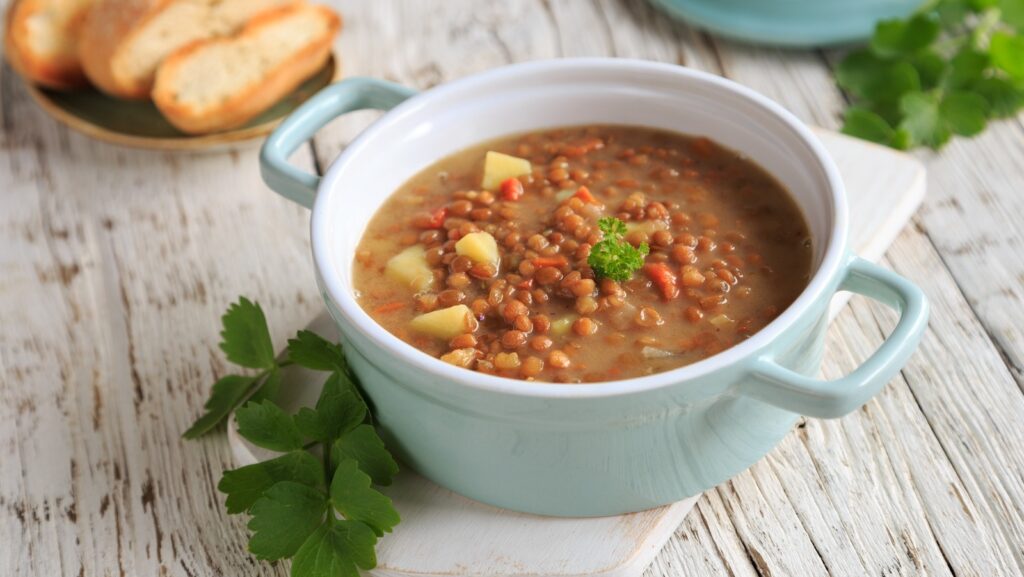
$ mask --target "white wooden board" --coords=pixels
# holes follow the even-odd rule
[[[696,497],[667,506],[638,513],[614,517],[578,519],[554,518],[516,513],[484,505],[448,491],[411,472],[403,471],[387,491],[402,516],[402,523],[378,545],[378,566],[371,574],[389,577],[542,577],[546,576],[639,577],[696,502]],[[868,260],[878,261],[921,203],[925,189],[925,169],[916,159],[893,150],[820,129],[818,134],[838,164],[846,185],[850,206],[851,242],[855,251]],[[322,378],[296,370],[287,377],[289,397],[281,401],[286,408],[293,409],[314,403]],[[242,440],[233,424],[227,428],[232,450],[239,467],[270,455]],[[311,329],[325,335],[336,335],[325,311],[310,324]],[[838,295],[833,303],[832,316],[838,313],[850,295]]]

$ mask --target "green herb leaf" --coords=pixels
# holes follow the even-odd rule
[[[360,577],[357,567],[368,570],[376,566],[374,547],[377,538],[373,531],[363,523],[352,521],[337,521],[320,526],[302,545],[294,557],[291,570],[292,577]]]
[[[897,138],[897,132],[885,119],[871,111],[861,107],[851,107],[846,112],[844,118],[843,133],[888,146],[893,146]]]
[[[1024,79],[1024,36],[1013,35],[1003,32],[998,32],[992,35],[989,49],[993,64],[1002,70],[1013,79]]]
[[[301,408],[295,418],[295,422],[301,432],[307,436],[322,442],[331,442],[361,424],[367,416],[367,408],[346,375],[340,372],[334,372],[325,382],[315,409]]]
[[[288,340],[288,351],[289,359],[298,365],[314,370],[329,371],[338,370],[343,371],[347,370],[346,360],[340,345],[328,341],[316,333],[306,330],[302,330],[297,333],[296,338]]]
[[[1008,80],[1000,78],[985,78],[974,84],[973,88],[976,93],[985,98],[989,105],[990,114],[994,117],[1001,118],[1014,117],[1024,106],[1024,88],[1016,86]]]
[[[919,53],[910,58],[910,62],[917,72],[920,80],[921,89],[930,89],[938,86],[947,68],[947,64],[940,54],[930,50]]]
[[[1014,116],[1024,104],[1024,0],[935,0],[925,3],[917,12],[903,20],[888,20],[878,24],[868,48],[851,52],[840,62],[835,71],[837,83],[850,96],[854,110],[845,115],[843,132],[898,148],[923,145],[939,149],[954,135],[973,136],[983,131],[989,118]]]
[[[205,433],[235,410],[239,433],[257,446],[286,453],[274,459],[224,472],[217,488],[225,494],[228,514],[251,513],[249,550],[259,558],[273,561],[293,557],[292,575],[298,577],[359,577],[358,568],[371,569],[377,564],[374,549],[378,535],[391,531],[400,519],[389,498],[372,488],[372,483],[390,484],[399,467],[370,423],[373,419],[349,371],[342,348],[311,332],[301,331],[289,342],[288,357],[291,362],[310,369],[332,371],[323,386],[315,408],[305,408],[291,417],[273,402],[282,385],[282,367],[275,359],[265,318],[259,305],[241,297],[224,315],[221,347],[232,362],[263,371],[254,376],[230,375],[217,382],[206,405],[207,412],[184,434],[189,439]],[[319,442],[325,457],[315,456],[302,444],[308,436]],[[335,516],[335,509],[348,518],[342,521]],[[339,464],[334,471],[328,471],[332,460]],[[327,487],[327,473],[333,473]]]
[[[274,352],[266,320],[260,305],[241,296],[238,302],[232,304],[222,318],[223,329],[221,333],[222,341],[219,346],[225,353],[229,361],[244,367],[263,369],[271,368],[275,365]]]
[[[386,486],[391,484],[394,476],[399,470],[398,466],[373,427],[367,424],[362,424],[342,436],[332,447],[332,462],[340,463],[346,459],[354,459],[358,464],[360,469],[370,477],[375,484]]]
[[[638,247],[634,247],[620,238],[626,233],[626,227],[623,222],[613,217],[603,217],[598,222],[599,229],[604,233],[604,238],[592,247],[588,260],[588,263],[597,275],[619,281],[625,281],[630,279],[636,270],[643,266],[644,258],[649,253],[649,246],[644,242]]]
[[[990,63],[988,54],[975,50],[968,46],[957,53],[950,62],[950,71],[945,83],[948,88],[955,89],[965,87],[975,83],[981,79]]]
[[[282,378],[282,372],[280,368],[275,366],[266,376],[258,386],[252,395],[249,397],[248,402],[260,402],[264,400],[273,400],[277,399],[280,389]]]
[[[250,508],[251,519],[247,526],[253,533],[249,541],[249,550],[259,558],[272,561],[294,556],[303,543],[324,523],[324,515],[328,510],[327,496],[321,491],[303,484],[290,481],[281,481],[269,488]]]
[[[1001,0],[998,3],[1002,18],[1006,23],[1015,28],[1020,32],[1024,32],[1024,0]]]
[[[939,32],[939,24],[937,19],[930,14],[925,13],[916,15],[907,20],[886,20],[877,24],[870,44],[872,51],[881,56],[886,57],[914,54],[934,42]]]
[[[616,218],[610,217],[605,217],[598,220],[598,228],[603,232],[606,237],[613,238],[618,238],[626,234],[627,228],[624,222]]]
[[[218,484],[218,490],[227,495],[226,506],[228,513],[235,514],[245,512],[271,487],[280,481],[292,481],[316,488],[324,483],[324,472],[321,463],[307,451],[294,451],[276,458],[225,472]]]
[[[901,112],[906,116],[899,127],[905,129],[913,142],[926,145],[936,149],[941,146],[949,140],[951,133],[942,120],[939,110],[939,100],[934,94],[916,92],[905,95],[901,100]]]
[[[852,53],[841,61],[836,71],[836,78],[841,87],[851,93],[854,97],[870,101],[890,102],[897,101],[903,94],[921,89],[921,81],[917,69],[908,62],[883,59],[866,49]]]
[[[940,105],[940,113],[945,124],[953,133],[964,136],[973,136],[982,132],[985,128],[989,105],[982,96],[972,93],[962,92],[950,92],[944,96]]]
[[[198,419],[182,436],[187,439],[195,439],[205,434],[214,428],[227,417],[230,413],[242,400],[251,386],[257,380],[257,376],[227,375],[219,380],[213,385],[211,395],[204,406],[207,412]]]
[[[303,437],[293,418],[271,401],[265,400],[259,403],[253,402],[247,403],[236,412],[239,434],[257,446],[274,451],[285,452],[303,448]]]
[[[371,478],[359,469],[358,463],[353,459],[344,459],[337,465],[331,484],[330,491],[331,501],[336,509],[344,515],[346,519],[366,523],[379,537],[385,532],[390,532],[400,519],[389,498],[371,488]]]

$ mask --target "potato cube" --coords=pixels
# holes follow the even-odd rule
[[[567,315],[557,319],[551,323],[550,332],[555,336],[563,336],[568,334],[570,328],[577,318],[577,315]]]
[[[453,365],[465,368],[470,368],[472,364],[480,353],[477,349],[471,347],[452,350],[439,358],[443,361]]]
[[[532,172],[532,167],[528,160],[492,151],[487,151],[485,159],[484,177],[481,185],[483,189],[493,191],[498,189],[503,180],[524,175]]]
[[[460,335],[472,332],[476,330],[478,323],[471,311],[466,305],[461,304],[443,309],[437,310],[417,316],[410,323],[410,329],[441,339],[448,340]]]
[[[465,235],[455,245],[456,254],[465,256],[478,263],[488,263],[497,265],[499,260],[499,254],[497,244],[492,235],[486,232],[473,232]]]
[[[424,248],[420,245],[415,245],[406,249],[389,259],[386,265],[386,274],[391,278],[405,285],[417,292],[429,289],[434,283],[433,273],[426,261]]]

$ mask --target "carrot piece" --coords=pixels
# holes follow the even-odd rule
[[[582,186],[577,189],[574,196],[588,203],[593,204],[603,204],[596,199],[586,186]]]
[[[443,225],[445,218],[447,214],[447,207],[441,207],[432,213],[431,218],[429,222],[428,228],[435,229],[440,229]]]
[[[381,314],[388,313],[396,311],[405,307],[407,303],[400,301],[388,303],[379,306],[374,309],[374,313]]]
[[[524,189],[522,184],[517,177],[510,177],[501,182],[500,187],[501,199],[509,201],[516,201],[524,195]]]
[[[677,278],[668,265],[664,263],[649,263],[644,266],[644,272],[653,282],[660,292],[664,300],[670,300],[679,296],[679,289],[676,283]]]
[[[531,260],[534,266],[538,268],[548,266],[559,268],[569,263],[564,256],[560,256],[542,257],[537,257]]]

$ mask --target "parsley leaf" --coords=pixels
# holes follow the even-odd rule
[[[649,252],[648,244],[643,243],[637,248],[622,239],[627,229],[622,221],[613,217],[603,217],[598,222],[598,227],[604,234],[604,238],[593,246],[588,259],[588,263],[597,275],[619,281],[625,281],[630,279],[635,271],[643,266],[644,258]]]
[[[324,384],[315,409],[301,408],[295,418],[295,422],[301,432],[307,436],[322,442],[331,442],[363,422],[367,414],[367,408],[344,373],[334,371]]]
[[[991,37],[990,50],[993,64],[1007,73],[1013,79],[1024,79],[1024,36],[1013,35],[1002,32],[997,32]]]
[[[349,520],[361,521],[366,524],[380,537],[385,532],[390,532],[400,519],[389,498],[377,491],[371,488],[371,478],[361,471],[357,462],[353,459],[345,459],[340,462],[335,470],[330,489],[331,501],[336,509]]]
[[[271,368],[275,365],[274,352],[266,320],[260,305],[241,296],[238,302],[232,304],[222,318],[223,329],[221,333],[222,340],[220,347],[232,363],[245,367],[261,369]]]
[[[905,93],[921,89],[920,76],[916,68],[908,62],[886,60],[867,50],[862,50],[849,55],[840,63],[836,71],[836,77],[840,86],[858,98],[875,102],[890,102],[898,100]]]
[[[852,107],[846,110],[842,132],[846,134],[899,149],[906,147],[907,136],[904,131],[895,129],[881,116],[867,109],[859,107]]]
[[[236,413],[239,434],[257,446],[274,451],[285,452],[302,448],[303,442],[302,434],[296,425],[295,420],[270,400],[265,400],[259,403],[250,402],[239,409]]]
[[[224,420],[245,396],[246,393],[257,380],[257,376],[227,375],[219,380],[213,385],[211,395],[204,407],[207,412],[198,419],[183,435],[187,439],[194,439],[198,438],[211,430]]]
[[[248,402],[257,402],[265,400],[272,400],[276,399],[279,393],[282,379],[282,372],[279,366],[276,366],[268,372],[265,377],[253,393],[248,399]]]
[[[945,95],[940,104],[940,113],[944,123],[953,133],[964,136],[973,136],[983,131],[986,125],[986,118],[989,106],[987,102],[982,96],[969,92],[950,92]]]
[[[844,116],[843,132],[897,148],[924,145],[938,150],[954,135],[973,136],[983,131],[989,119],[1015,116],[1024,104],[1024,0],[934,0],[906,19],[887,20],[879,23],[867,47],[850,53],[835,68],[836,83],[851,97],[852,105]]]
[[[253,505],[249,511],[252,517],[247,526],[254,533],[249,541],[249,550],[259,558],[271,561],[294,556],[306,539],[323,524],[328,507],[327,496],[321,491],[303,484],[290,481],[283,481],[275,484],[262,495]]]
[[[250,513],[250,551],[259,558],[272,561],[293,557],[292,575],[296,577],[359,577],[358,568],[371,569],[377,564],[374,549],[378,536],[391,531],[400,519],[389,498],[372,487],[391,483],[399,467],[372,426],[373,418],[346,361],[342,347],[310,331],[300,331],[281,357],[275,357],[265,317],[259,305],[242,297],[224,313],[221,349],[234,364],[261,370],[257,375],[227,375],[214,384],[205,412],[183,436],[193,439],[209,431],[235,411],[239,434],[260,447],[285,453],[277,458],[224,472],[217,489],[226,494],[226,508],[229,514]],[[314,408],[304,408],[292,416],[274,403],[285,377],[282,367],[292,364],[329,372]],[[335,511],[346,517],[337,519]]]
[[[340,345],[328,341],[319,335],[307,330],[300,330],[295,338],[288,341],[288,354],[290,360],[299,365],[314,370],[329,371],[338,370],[342,371],[347,370],[347,364]]]
[[[888,20],[879,22],[870,43],[872,51],[881,56],[890,56],[914,54],[931,44],[937,37],[940,29],[937,17],[927,14],[917,14],[907,20]]]
[[[280,481],[293,481],[313,487],[324,484],[324,474],[322,465],[313,455],[306,451],[294,451],[276,458],[225,472],[217,486],[218,490],[227,495],[226,506],[228,513],[235,514],[247,511],[267,490]]]
[[[331,457],[333,461],[339,463],[349,458],[357,461],[360,469],[370,477],[375,484],[387,486],[391,484],[394,476],[398,471],[398,466],[373,427],[367,424],[362,424],[342,436],[332,447]]]
[[[900,109],[905,118],[899,127],[905,130],[914,142],[922,143],[933,148],[939,148],[949,140],[951,132],[942,121],[939,111],[939,102],[937,96],[917,92],[907,94],[901,99]]]
[[[1007,118],[1015,116],[1024,105],[1024,83],[1020,86],[1016,86],[1008,80],[1000,78],[983,78],[973,85],[975,93],[985,98],[988,103],[991,116],[995,118]]]
[[[321,526],[302,545],[294,557],[291,572],[292,577],[360,577],[357,567],[368,570],[376,566],[376,557],[373,549],[377,538],[373,531],[363,523],[351,521],[336,521]]]

